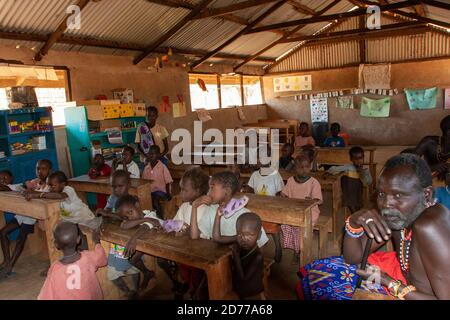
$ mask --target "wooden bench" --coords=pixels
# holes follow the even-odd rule
[[[88,175],[84,175],[75,178],[69,179],[68,185],[74,188],[77,192],[82,201],[86,203],[86,192],[105,194],[109,195],[112,194],[112,190],[110,181],[110,177],[106,178],[91,179]],[[142,179],[135,179],[131,178],[130,181],[129,194],[138,197],[141,207],[145,210],[152,210],[151,187],[151,181]]]
[[[319,234],[318,249],[318,254],[317,259],[324,258],[328,256],[328,233],[332,233],[332,218],[328,216],[324,215],[320,215],[318,220],[315,226],[314,225],[314,230],[318,230]]]
[[[212,241],[200,239],[196,240],[190,239],[187,235],[183,236],[176,236],[173,234],[168,234],[162,231],[151,230],[141,237],[137,242],[137,250],[149,255],[162,258],[204,270],[206,274],[208,283],[209,297],[212,300],[230,299],[235,297],[232,287],[231,262],[231,251],[229,246],[218,244]],[[124,246],[137,229],[127,230],[121,229],[118,222],[109,221],[105,221],[103,225],[101,234],[102,246],[109,249],[109,243],[114,243]],[[111,287],[110,282],[106,276],[104,271],[99,279],[105,294],[105,298],[110,298],[107,288]]]

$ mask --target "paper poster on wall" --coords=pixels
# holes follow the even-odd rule
[[[302,76],[298,76],[284,77],[274,78],[274,92],[299,91],[307,91],[312,90],[312,80],[311,75],[304,75]]]
[[[390,98],[387,98],[375,100],[363,97],[361,101],[361,108],[360,115],[363,117],[389,117],[390,111]]]
[[[169,96],[163,96],[162,99],[162,101],[159,106],[159,112],[162,113],[167,113],[171,112],[170,100]]]
[[[243,107],[237,107],[237,109],[239,120],[244,121],[246,121],[246,117],[244,112]]]
[[[434,88],[424,89],[405,89],[405,92],[410,110],[431,109],[436,108],[436,101],[438,90],[435,86]]]
[[[446,109],[450,109],[450,88],[446,88],[448,89],[445,89],[444,96],[444,108]]]
[[[175,118],[182,117],[186,116],[186,110],[185,103],[183,102],[176,102],[178,103],[173,103],[172,107],[173,117]]]
[[[327,99],[325,98],[315,98],[310,100],[311,114],[311,118],[313,123],[316,122],[328,122],[328,110]]]
[[[212,120],[212,119],[208,111],[209,110],[203,109],[197,109],[196,111],[199,119],[200,121],[205,122]]]
[[[391,89],[391,84],[390,86],[391,78],[391,64],[381,64],[373,65],[361,64],[359,68],[359,87],[362,89],[376,90],[379,89]]]
[[[354,109],[353,96],[343,96],[337,98],[337,107],[344,109]]]

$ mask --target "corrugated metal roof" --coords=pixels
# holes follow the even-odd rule
[[[81,17],[81,30],[68,30],[64,33],[71,36],[136,44],[142,46],[148,46],[175,25],[188,14],[189,9],[169,7],[143,0],[105,0],[98,2],[91,2],[83,9]],[[2,31],[30,33],[42,35],[52,33],[62,21],[67,7],[78,0],[0,0],[0,27]],[[199,20],[193,20],[163,44],[163,46],[209,51],[213,50],[245,27],[241,25],[221,18],[207,18]],[[252,55],[281,37],[274,32],[262,32],[243,36],[221,51],[225,53],[243,55]],[[310,17],[293,9],[291,5],[285,4],[266,18],[261,24],[265,25]],[[135,51],[99,48],[78,45],[57,44],[52,48],[58,50],[100,53],[118,55],[136,55]],[[271,2],[243,10],[234,12],[233,15],[251,22],[275,3]],[[275,46],[263,54],[264,57],[277,58],[296,47],[300,43],[283,43]],[[450,22],[450,16],[446,10],[424,4],[425,12],[429,18]],[[317,12],[330,4],[333,0],[296,0]],[[307,35],[313,34],[328,24],[326,21],[305,26],[298,33]],[[355,6],[348,1],[342,1],[325,14],[330,14],[349,11]],[[357,28],[357,18],[352,18],[335,28],[335,32]],[[209,8],[218,8],[238,3],[245,0],[216,0],[211,3]],[[43,43],[16,41],[7,42],[39,48]],[[341,45],[323,47],[325,51],[341,50]],[[185,1],[193,5],[199,4],[202,0]],[[383,18],[383,23],[394,23],[394,20]],[[351,53],[349,58],[341,61],[353,60]],[[435,52],[437,48],[429,48]],[[291,27],[284,31],[295,28]],[[399,2],[399,0],[389,2]]]

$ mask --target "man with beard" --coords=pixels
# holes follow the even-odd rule
[[[346,221],[343,257],[332,257],[314,262],[301,269],[302,280],[299,294],[301,298],[312,299],[351,299],[355,290],[357,279],[356,273],[376,283],[364,282],[361,288],[380,293],[389,294],[398,299],[414,300],[435,299],[450,299],[450,217],[449,210],[433,201],[432,181],[431,172],[426,162],[414,154],[401,154],[388,160],[379,179],[377,189],[378,196],[377,203],[379,210],[361,210],[355,213]],[[368,270],[356,270],[362,261],[364,249],[369,238],[373,240],[368,261],[371,266]],[[392,238],[396,250],[392,252],[376,251]]]

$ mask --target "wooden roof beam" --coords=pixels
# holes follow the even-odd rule
[[[304,25],[302,25],[295,28],[279,39],[273,42],[269,45],[263,49],[259,51],[243,61],[243,62],[235,66],[234,69],[235,72],[244,65],[250,62],[251,61],[255,60],[265,52],[269,50],[279,44],[281,40],[285,39],[292,35],[293,35],[304,27]],[[332,2],[323,9],[315,14],[314,16],[319,16],[325,13],[339,3],[340,3],[340,0],[335,0]]]
[[[355,17],[367,14],[366,9],[359,9],[355,10],[337,14],[325,15],[286,22],[269,25],[262,27],[255,28],[248,33],[254,33],[267,31],[296,26],[328,21],[335,20],[339,20],[347,18]],[[408,0],[392,4],[379,6],[381,12],[409,7],[419,4],[419,0]]]
[[[289,0],[288,3],[297,11],[304,14],[313,16],[317,13],[314,10],[294,0]]]
[[[66,14],[63,20],[54,32],[50,35],[48,37],[45,43],[41,49],[36,53],[34,60],[37,61],[41,61],[43,57],[47,54],[50,49],[58,40],[63,34],[67,28],[67,23],[68,19],[72,16],[72,13],[68,14],[66,12]],[[80,11],[88,4],[90,0],[78,0],[77,4],[75,5],[79,7]]]
[[[224,48],[231,44],[237,39],[243,35],[247,34],[252,28],[263,20],[268,16],[281,7],[287,0],[281,0],[272,5],[272,6],[259,16],[245,28],[226,41],[221,45],[200,59],[194,62],[191,66],[192,69],[194,69],[202,63],[215,55]]]
[[[206,9],[199,15],[194,19],[200,19],[220,16],[242,10],[266,4],[277,1],[278,0],[248,0],[245,1],[226,6],[218,8],[210,8]]]
[[[191,11],[180,21],[167,32],[156,40],[155,42],[146,48],[144,52],[134,59],[133,62],[136,66],[140,62],[152,52],[167,40],[169,39],[188,23],[190,21],[206,8],[213,0],[204,0],[199,4]]]

